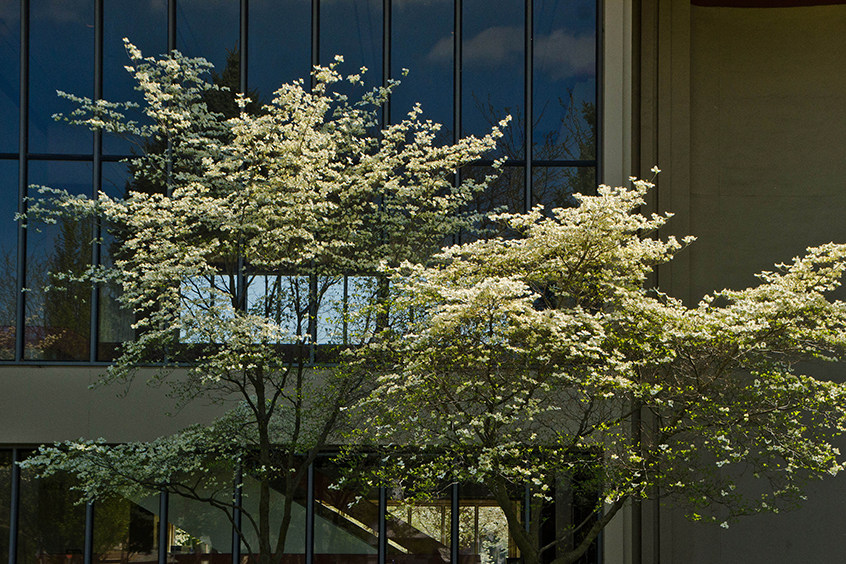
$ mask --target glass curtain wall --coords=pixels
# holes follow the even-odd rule
[[[548,209],[573,204],[572,193],[592,193],[598,179],[597,0],[67,0],[8,0],[0,12],[0,304],[0,362],[110,362],[122,342],[133,338],[130,316],[120,313],[115,288],[70,287],[63,291],[43,292],[58,269],[82,270],[94,262],[109,264],[117,241],[86,223],[67,222],[41,231],[19,229],[14,214],[26,211],[25,196],[38,196],[31,184],[47,184],[94,197],[101,190],[113,196],[152,188],[133,185],[124,160],[143,150],[157,150],[143,141],[101,135],[53,119],[54,114],[71,112],[74,106],[55,91],[117,101],[140,100],[125,66],[124,36],[149,55],[159,55],[173,49],[209,59],[216,66],[215,80],[264,104],[284,82],[307,77],[312,65],[329,63],[337,53],[346,57],[341,70],[350,73],[367,66],[366,88],[397,78],[403,82],[381,113],[384,124],[402,119],[418,101],[425,117],[442,123],[442,142],[451,142],[465,134],[481,135],[508,113],[513,121],[494,155],[459,172],[459,176],[481,177],[490,173],[494,157],[508,157],[503,172],[473,204],[477,209],[523,211],[538,204]],[[314,345],[343,342],[343,326],[312,327]]]

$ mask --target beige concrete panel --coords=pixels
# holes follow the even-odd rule
[[[807,499],[800,509],[776,514],[763,514],[744,517],[724,529],[715,524],[704,524],[687,520],[681,510],[665,507],[662,517],[662,539],[666,542],[673,538],[667,561],[688,564],[768,564],[827,563],[840,561],[840,555],[846,553],[846,536],[840,527],[846,507],[846,496],[841,495],[846,488],[846,476],[841,476],[815,483],[806,489]]]
[[[691,112],[689,95],[691,38],[689,2],[673,0],[659,0],[657,18],[658,28],[657,67],[658,76],[657,145],[656,165],[663,171],[657,181],[657,212],[669,211],[675,214],[673,221],[661,231],[662,238],[669,235],[682,236],[689,232],[690,210],[689,186],[690,182],[690,120]],[[682,254],[669,264],[661,265],[658,270],[658,286],[664,291],[686,302],[690,300],[689,267],[687,254]]]
[[[603,118],[601,174],[602,181],[606,184],[614,186],[621,186],[627,183],[631,168],[631,21],[632,0],[610,0],[604,3],[603,18],[603,75],[602,112]]]
[[[759,283],[754,275],[764,270],[771,270],[775,264],[790,262],[792,257],[804,254],[806,247],[825,243],[833,240],[846,242],[846,223],[843,219],[846,211],[846,194],[814,197],[790,196],[713,196],[696,194],[692,200],[695,211],[690,231],[699,238],[685,253],[689,253],[693,273],[691,294],[697,300],[707,293],[724,288],[738,289]]]
[[[756,282],[752,274],[801,253],[805,247],[832,241],[846,241],[843,217],[846,212],[846,161],[843,157],[846,131],[846,6],[820,6],[799,8],[767,9],[692,8],[691,73],[691,216],[690,231],[700,239],[690,251],[692,299],[716,288],[745,286]]]
[[[167,386],[152,387],[145,384],[147,374],[141,373],[125,397],[117,397],[124,389],[117,385],[88,390],[89,385],[97,381],[102,368],[55,366],[7,366],[0,373],[0,444],[39,444],[72,439],[102,437],[111,442],[146,440],[173,433],[193,423],[209,421],[223,412],[223,407],[198,400],[175,413],[175,400],[166,396]]]

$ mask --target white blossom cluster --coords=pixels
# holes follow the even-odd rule
[[[574,548],[554,562],[574,562],[625,502],[660,494],[687,505],[692,518],[727,523],[738,515],[792,505],[804,480],[837,473],[842,467],[840,454],[830,441],[843,431],[846,420],[846,386],[793,372],[797,362],[810,359],[839,360],[846,349],[846,304],[829,299],[846,267],[846,245],[831,244],[809,250],[807,255],[759,276],[762,284],[742,291],[719,291],[692,308],[645,286],[647,274],[693,241],[655,236],[671,215],[645,217],[638,212],[650,183],[635,181],[632,189],[601,186],[596,196],[577,196],[578,205],[547,214],[539,207],[526,214],[499,214],[507,235],[446,248],[433,264],[406,264],[394,270],[394,308],[403,311],[381,341],[364,352],[389,361],[369,402],[374,424],[361,436],[415,461],[417,480],[428,479],[434,485],[446,475],[487,485],[508,517],[511,533],[527,562],[537,562],[544,548],[513,508],[515,491],[530,483],[538,519],[542,502],[553,498],[552,488],[564,477],[605,505],[602,515],[567,532]],[[407,472],[387,464],[376,473],[383,479],[401,481]],[[737,487],[740,477],[756,472],[758,487]]]

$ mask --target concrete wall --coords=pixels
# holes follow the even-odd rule
[[[714,289],[743,287],[757,282],[753,274],[798,255],[808,246],[833,241],[846,242],[846,37],[846,5],[781,8],[732,8],[691,6],[689,0],[644,0],[634,28],[641,36],[640,51],[633,64],[640,69],[633,81],[641,92],[634,115],[641,122],[633,137],[634,163],[643,171],[655,163],[663,170],[650,206],[654,211],[672,211],[677,214],[666,234],[693,234],[700,239],[671,266],[662,267],[657,278],[662,288],[692,304]],[[688,522],[681,512],[666,504],[644,508],[642,562],[698,564],[771,564],[839,561],[846,550],[846,536],[840,523],[846,510],[846,475],[813,484],[803,508],[796,512],[748,517],[728,529]],[[808,367],[815,373],[842,380],[844,366]]]
[[[111,442],[150,440],[160,436],[173,433],[195,422],[209,421],[224,411],[222,406],[197,400],[177,412],[175,400],[167,396],[168,386],[150,386],[145,383],[153,371],[141,372],[124,397],[120,397],[126,386],[117,384],[90,390],[88,386],[97,382],[104,369],[95,367],[19,366],[8,366],[0,370],[0,427],[3,431],[3,443],[9,445],[21,445],[49,443],[65,440],[102,437]]]

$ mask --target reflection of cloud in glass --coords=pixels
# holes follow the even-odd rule
[[[562,29],[556,29],[549,34],[536,36],[534,55],[537,69],[547,73],[550,78],[560,80],[579,75],[595,75],[595,36],[591,34],[574,35]],[[523,27],[496,26],[487,28],[463,44],[463,64],[468,65],[495,67],[501,65],[510,59],[522,56],[524,45]],[[440,39],[427,55],[427,60],[434,62],[451,63],[453,55],[452,35]]]
[[[523,50],[523,32],[522,27],[504,27],[497,26],[487,28],[472,38],[464,42],[462,49],[464,65],[498,66],[511,57],[519,57]],[[452,61],[453,51],[452,36],[440,39],[430,52],[426,58],[432,61]]]
[[[534,54],[536,69],[544,71],[552,79],[559,80],[578,75],[595,75],[595,58],[596,40],[593,34],[573,35],[561,29],[556,29],[550,35],[536,37]]]

